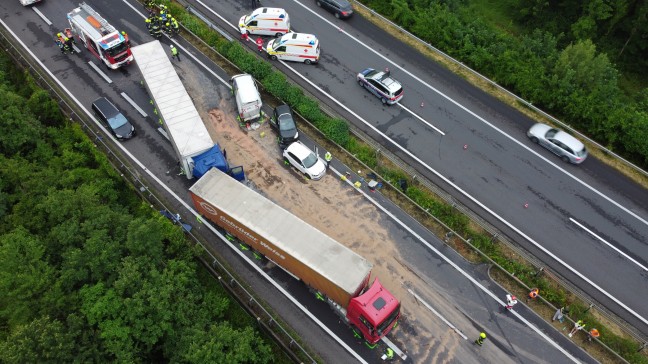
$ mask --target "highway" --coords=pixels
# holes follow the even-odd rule
[[[274,62],[276,66],[354,124],[477,213],[594,299],[648,335],[648,271],[648,195],[645,190],[591,156],[584,164],[577,166],[565,164],[552,154],[529,141],[525,133],[534,122],[434,63],[359,16],[344,21],[336,19],[310,1],[268,1],[263,6],[285,8],[290,15],[293,31],[316,34],[320,41],[322,56],[319,65]],[[389,68],[393,77],[403,84],[405,95],[399,106],[383,106],[378,99],[357,85],[355,75],[365,67]],[[252,11],[237,1],[190,0],[200,10],[205,5],[212,11],[204,10],[216,24],[220,24],[236,36],[234,27],[241,15]]]
[[[375,274],[393,290],[398,292],[403,305],[404,320],[395,332],[395,341],[409,349],[410,360],[418,363],[436,359],[462,363],[488,361],[513,362],[564,362],[593,360],[523,305],[516,306],[516,312],[505,315],[498,312],[505,292],[490,281],[484,266],[472,266],[455,253],[444,250],[444,244],[398,209],[383,200],[377,205],[367,198],[349,197],[354,206],[386,230],[382,244],[394,253],[394,261],[381,262],[376,259]],[[80,55],[69,56],[60,54],[53,41],[53,35],[66,26],[65,13],[77,5],[73,1],[44,2],[36,8],[53,26],[48,26],[35,11],[21,7],[18,3],[3,3],[0,7],[2,19],[21,41],[73,95],[86,109],[98,96],[106,96],[122,109],[139,131],[137,137],[122,144],[150,173],[183,200],[172,203],[185,216],[189,216],[181,203],[189,201],[186,191],[192,182],[176,174],[178,169],[171,145],[157,130],[158,124],[151,118],[144,118],[121,94],[126,94],[149,115],[153,114],[146,92],[140,85],[137,68],[128,67],[112,72],[102,69],[109,79],[110,84],[89,65],[100,63],[84,49]],[[357,353],[352,353],[344,349],[270,286],[245,261],[214,238],[213,245],[262,298],[267,301],[327,362],[354,362],[356,354],[370,362],[376,361],[380,354],[357,343],[349,331],[325,305],[315,300],[306,288],[275,267],[262,267],[271,277],[301,302]],[[233,103],[227,87],[222,81],[230,77],[183,40],[177,40],[182,53],[182,62],[176,63],[179,74],[197,106],[206,114],[207,110],[222,108]],[[113,1],[91,1],[91,5],[118,27],[127,31],[134,45],[152,40],[143,28],[142,8],[134,3],[121,2],[118,8]],[[303,187],[293,174],[283,168],[277,156],[269,156],[267,162],[284,182],[296,191]],[[480,330],[487,330],[492,345],[478,350],[470,343]],[[308,190],[324,195],[327,187],[309,183]],[[357,217],[357,210],[341,211],[349,221]],[[321,204],[333,212],[338,207],[322,198]],[[376,100],[367,94],[355,93],[369,103]],[[247,171],[253,176],[262,172],[254,167]],[[327,232],[333,236],[338,226],[330,226]],[[436,307],[438,314],[431,313],[426,304]],[[447,321],[451,322],[458,330],[449,330]],[[228,156],[234,159],[235,155],[230,148]],[[385,108],[389,113],[397,108]],[[368,227],[371,221],[361,221]],[[327,176],[330,182],[336,177]]]

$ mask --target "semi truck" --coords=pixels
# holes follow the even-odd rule
[[[159,121],[163,125],[166,136],[171,142],[178,159],[182,172],[188,179],[199,178],[211,168],[216,168],[231,175],[239,181],[245,179],[244,172],[242,166],[230,167],[224,153],[216,142],[212,140],[194,104],[181,81],[161,43],[156,40],[151,42],[136,46],[131,49],[137,66],[142,74],[144,84],[154,104]]]
[[[86,48],[103,62],[109,69],[117,69],[130,63],[133,59],[128,40],[124,35],[125,33],[119,32],[91,7],[84,2],[67,14],[67,16],[72,32],[77,35],[80,41],[84,44]]]
[[[353,330],[356,335],[360,335],[370,344],[375,344],[380,340],[388,340],[385,336],[394,328],[400,316],[400,302],[376,279],[370,285],[371,263],[345,246],[243,184],[238,182],[219,170],[211,169],[190,188],[190,194],[196,208],[200,214],[286,271],[309,286],[319,298],[326,301]]]

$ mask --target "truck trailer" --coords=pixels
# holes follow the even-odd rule
[[[211,138],[194,104],[181,81],[161,43],[157,40],[131,48],[135,61],[142,75],[144,83],[153,102],[167,136],[171,142],[176,153],[183,173],[189,179],[195,177],[199,178],[209,169],[216,168],[230,174],[239,180],[245,179],[242,166],[230,168],[224,154],[218,145]]]
[[[371,263],[348,248],[261,195],[218,170],[212,168],[190,188],[190,194],[196,208],[202,215],[294,276],[308,285],[320,297],[327,301],[355,332],[363,337],[370,344],[375,344],[392,330],[400,316],[400,303],[376,278],[370,286]]]

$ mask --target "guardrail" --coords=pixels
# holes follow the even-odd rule
[[[376,142],[353,125],[349,125],[353,135],[375,149],[378,156],[383,156],[411,176],[419,183],[423,185],[441,198],[454,208],[474,221],[483,229],[491,234],[493,243],[500,242],[513,250],[531,264],[538,271],[544,270],[544,265],[538,260],[519,247],[504,238],[503,234],[472,211],[457,201],[430,181],[419,177],[416,171],[410,166],[406,164],[399,158],[383,148]],[[492,260],[484,253],[438,219],[413,201],[407,196],[401,192],[399,188],[380,176],[385,181],[404,198],[424,212],[447,231],[467,245],[527,290],[531,289],[516,277],[514,273],[509,272]],[[612,313],[599,306],[591,305],[603,316],[609,320],[618,324],[621,329],[640,343],[645,342],[642,336],[629,325]],[[584,302],[593,302],[585,294],[561,277],[549,273],[547,277],[552,279],[558,284],[569,290],[577,296]],[[209,21],[207,17],[198,10],[188,5],[184,0],[174,0],[185,5],[185,9],[202,20],[207,21],[207,25],[219,33],[228,32]],[[217,51],[185,28],[185,31],[222,58],[231,66],[239,68]],[[367,170],[372,169],[356,158],[347,150],[336,144],[337,148],[354,158],[357,163]],[[294,110],[293,112],[301,117],[305,122],[323,138],[327,138],[306,119]],[[595,340],[620,360],[626,362],[619,354],[599,341]],[[320,104],[320,109],[330,117],[336,117],[335,112]],[[316,99],[318,98],[307,90],[303,89],[305,93]],[[554,306],[547,302],[545,302],[556,311]]]
[[[605,147],[594,140],[583,134],[569,125],[535,106],[530,102],[520,97],[483,75],[467,66],[463,63],[421,39],[385,17],[358,1],[355,1],[354,4],[360,7],[391,26],[398,29],[402,33],[434,52],[476,76],[503,92],[514,98],[525,106],[548,119],[582,138],[605,153],[614,157],[644,176],[648,177],[648,172]]]
[[[63,91],[41,70],[40,65],[33,61],[29,55],[23,55],[24,50],[13,43],[11,36],[7,34],[4,28],[0,27],[0,44],[8,55],[19,65],[30,73],[38,84],[46,90],[57,102],[62,112],[67,115],[70,121],[78,123],[94,143],[103,151],[114,168],[120,172],[125,181],[133,186],[135,191],[157,211],[174,211],[163,199],[154,188],[150,188],[148,182],[143,179],[141,174],[132,165],[128,159],[124,157],[116,147],[110,143],[112,139],[106,138],[96,124],[87,121],[88,117],[72,103],[68,99]],[[203,257],[197,257],[208,269],[219,282],[241,305],[257,322],[262,329],[271,335],[274,339],[295,362],[305,362],[316,363],[316,361],[282,325],[265,309],[263,304],[257,300],[233,274],[227,270],[223,264],[203,242],[198,236],[184,230],[186,234],[207,254],[211,262],[207,262]]]

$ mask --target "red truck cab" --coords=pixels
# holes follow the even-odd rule
[[[370,344],[375,344],[392,330],[400,316],[400,303],[387,289],[383,287],[377,278],[376,278],[370,288],[358,296],[351,299],[347,308],[347,319],[351,325],[361,332],[365,340]]]

